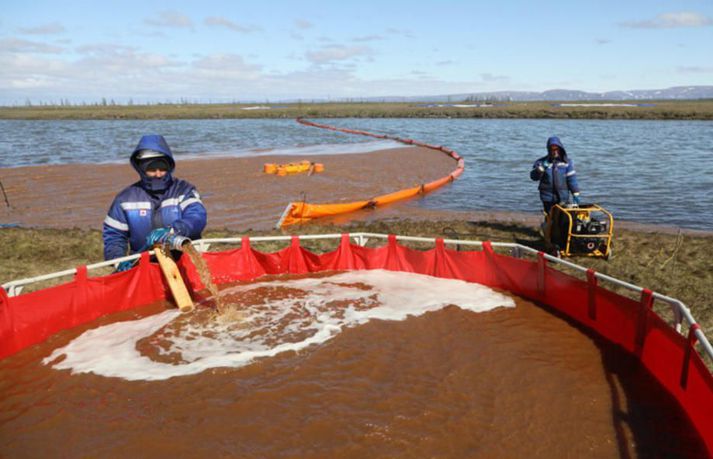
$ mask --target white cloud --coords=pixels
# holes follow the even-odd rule
[[[485,82],[500,82],[509,80],[509,77],[504,75],[495,75],[491,73],[481,73],[480,75],[481,79]]]
[[[0,103],[23,103],[28,99],[38,102],[65,99],[92,102],[105,98],[120,101],[166,101],[184,98],[189,100],[216,101],[312,98],[331,98],[426,94],[474,91],[473,83],[439,81],[419,71],[405,78],[376,80],[356,77],[358,67],[323,65],[315,65],[299,71],[279,72],[251,63],[242,56],[233,54],[215,54],[196,57],[190,62],[177,61],[165,55],[148,53],[132,47],[108,44],[96,44],[78,47],[79,59],[68,61],[51,56],[34,54],[0,54],[0,87]],[[321,62],[363,54],[364,50],[341,48],[339,52],[334,51]]]
[[[64,76],[69,67],[66,62],[55,57],[40,56],[31,54],[12,55],[2,56],[1,66],[4,70],[0,75],[14,76],[12,78],[21,78],[24,76],[35,78],[40,78],[44,73],[49,78],[53,78],[57,76]]]
[[[19,33],[33,35],[42,35],[61,34],[67,31],[59,22],[53,22],[33,27],[29,27],[23,28],[18,29]]]
[[[64,85],[67,76],[71,74],[66,63],[54,57],[50,58],[33,54],[0,54],[0,68],[4,68],[0,75],[0,91],[8,95],[15,94],[19,97],[25,98],[37,93],[54,93],[68,89]]]
[[[294,21],[295,28],[296,27],[302,30],[310,29],[314,27],[313,23],[307,20],[302,19],[298,19]]]
[[[220,27],[224,27],[228,29],[236,32],[245,33],[249,33],[258,31],[262,30],[260,27],[252,25],[242,25],[229,20],[229,19],[222,17],[211,16],[204,19],[204,24],[208,26]]]
[[[80,46],[62,55],[34,53],[0,53],[0,103],[24,103],[28,98],[34,102],[65,100],[94,102],[103,98],[137,102],[176,101],[182,98],[197,101],[210,101],[302,99],[403,96],[460,93],[500,89],[508,77],[488,73],[472,75],[461,81],[445,81],[441,75],[434,76],[417,67],[404,69],[400,77],[380,78],[363,73],[362,61],[374,53],[366,46],[328,46],[316,48],[298,70],[288,71],[264,67],[244,55],[226,53],[198,55],[179,59],[168,53],[147,52],[143,48],[109,43],[97,43]]]
[[[689,74],[709,74],[707,73],[713,74],[713,66],[681,66],[677,68],[678,73]]]
[[[0,54],[0,85],[0,103],[21,103],[28,98],[38,101],[50,101],[67,98],[77,101],[95,101],[105,97],[120,100],[151,101],[176,100],[182,97],[211,99],[224,98],[232,100],[243,97],[270,95],[274,86],[283,84],[283,76],[270,76],[259,66],[246,61],[242,56],[231,54],[218,54],[199,56],[188,62],[178,61],[166,55],[144,52],[136,48],[110,44],[95,44],[80,47],[76,50],[80,57],[70,61],[33,54]]]
[[[306,57],[309,61],[315,64],[325,64],[337,61],[349,60],[350,59],[362,56],[369,56],[373,54],[371,48],[364,46],[354,46],[332,45],[328,45],[317,51],[306,52]]]
[[[96,43],[92,44],[79,46],[75,49],[78,53],[88,55],[114,55],[122,53],[133,52],[137,48],[128,46],[108,43]]]
[[[654,19],[641,21],[632,21],[621,23],[622,26],[630,28],[658,29],[675,28],[702,27],[713,25],[713,19],[699,13],[693,12],[682,11],[680,12],[672,12],[659,14]]]
[[[411,31],[406,29],[391,28],[387,28],[386,33],[393,35],[401,36],[405,38],[413,38],[413,35]]]
[[[12,37],[10,38],[0,39],[0,53],[8,52],[13,53],[42,53],[55,54],[63,52],[63,48],[45,43],[31,41]]]
[[[372,34],[374,35],[369,35],[357,37],[353,38],[352,41],[357,42],[365,42],[380,41],[385,39],[386,38],[380,35]]]
[[[247,63],[242,56],[234,54],[215,54],[201,57],[192,63],[192,68],[197,70],[203,75],[215,76],[222,77],[227,76],[254,79],[260,76],[261,66]]]
[[[433,78],[432,74],[428,73],[428,72],[416,70],[412,70],[409,74],[415,77],[420,80],[432,80]]]
[[[136,48],[127,46],[110,44],[96,44],[77,47],[77,52],[83,56],[75,63],[87,69],[91,69],[100,74],[109,74],[110,79],[119,78],[124,74],[130,74],[135,75],[149,72],[154,73],[161,72],[173,67],[179,67],[184,64],[179,61],[173,60],[162,54],[142,52]]]
[[[156,27],[169,28],[193,28],[193,23],[189,17],[177,11],[162,11],[154,17],[144,19],[145,24]]]

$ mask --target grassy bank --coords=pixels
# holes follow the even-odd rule
[[[586,258],[575,258],[575,262],[625,281],[680,299],[689,306],[709,337],[713,336],[713,261],[708,255],[713,249],[713,236],[651,233],[625,230],[618,230],[615,236],[615,257],[608,261]],[[102,260],[101,234],[97,231],[8,228],[0,230],[0,282],[44,274]],[[358,223],[347,227],[311,226],[292,230],[303,233],[336,233],[361,231],[459,239],[517,242],[542,250],[542,242],[535,228],[517,223],[450,221],[396,221],[392,222]],[[309,248],[317,251],[332,250],[336,242],[306,243]],[[272,251],[285,247],[283,243],[256,244],[257,250]],[[210,230],[203,237],[240,236],[235,232]],[[273,232],[249,232],[250,236],[282,233]],[[656,308],[663,314],[669,313],[662,304]]]
[[[360,117],[365,118],[517,118],[590,119],[650,119],[683,120],[713,120],[713,100],[668,101],[647,101],[641,106],[619,106],[609,107],[593,105],[587,106],[564,107],[552,102],[521,102],[499,103],[489,106],[467,107],[454,107],[447,104],[401,103],[305,103],[283,104],[166,104],[144,105],[31,106],[13,107],[0,107],[0,119],[29,119],[33,120],[66,119],[225,119],[258,118],[293,118],[297,117],[332,118]],[[642,101],[614,101],[613,104],[641,104]],[[590,104],[603,104],[602,100]]]

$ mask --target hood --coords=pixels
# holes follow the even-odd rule
[[[546,148],[547,146],[547,152],[549,156],[549,149],[551,145],[555,145],[559,147],[561,151],[561,159],[565,161],[567,160],[567,154],[565,149],[562,143],[559,138],[560,137],[554,136],[548,138]]]
[[[172,173],[175,168],[175,163],[171,150],[163,136],[154,134],[150,134],[142,137],[130,157],[130,163],[140,176],[142,186],[148,191],[162,191],[168,188],[172,182]],[[140,167],[138,157],[143,150],[149,150],[165,157],[169,164],[169,169],[163,178],[149,178]]]

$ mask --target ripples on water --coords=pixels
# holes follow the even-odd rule
[[[466,169],[462,179],[422,200],[418,205],[453,210],[492,210],[534,212],[540,208],[536,184],[528,178],[533,161],[545,153],[545,140],[551,135],[559,135],[576,164],[584,201],[598,203],[611,210],[618,219],[673,225],[713,231],[713,141],[713,121],[550,120],[402,119],[339,119],[321,121],[336,125],[408,137],[453,148],[465,158]],[[178,157],[260,153],[254,150],[332,144],[368,143],[368,138],[304,127],[291,120],[253,120],[52,121],[0,121],[4,135],[0,141],[0,166],[77,162],[103,162],[124,161],[142,134],[153,132],[165,135]]]
[[[465,157],[466,168],[461,180],[422,201],[423,206],[430,208],[494,210],[530,212],[541,207],[536,184],[528,178],[533,161],[545,154],[546,139],[552,135],[559,135],[575,164],[584,202],[597,202],[613,212],[616,218],[641,222],[665,224],[713,231],[713,121],[539,120],[359,120],[330,120],[333,124],[408,136],[431,143],[448,145]]]

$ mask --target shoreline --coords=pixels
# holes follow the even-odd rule
[[[219,156],[178,160],[175,176],[195,184],[209,212],[208,230],[247,231],[271,230],[287,204],[300,198],[305,192],[309,202],[318,203],[349,202],[371,197],[444,176],[451,172],[454,162],[448,157],[420,147],[405,146],[365,153],[342,153],[313,155],[311,161],[326,163],[326,174],[315,174],[309,178],[304,174],[281,177],[265,175],[262,171],[262,164],[295,162],[311,155],[263,155],[247,157]],[[2,169],[5,173],[1,178],[11,206],[7,207],[0,195],[0,228],[47,229],[55,228],[78,229],[101,229],[101,223],[115,195],[139,178],[128,163],[104,163],[96,165],[70,164],[19,166]],[[540,212],[429,209],[418,204],[420,199],[429,199],[427,195],[379,207],[315,220],[312,224],[291,227],[290,232],[299,229],[308,234],[310,226],[334,225],[343,226],[353,223],[466,221],[471,222],[516,224],[538,227],[542,220]],[[641,233],[680,234],[694,236],[713,236],[713,231],[681,227],[673,225],[620,220],[615,217],[615,228]],[[239,176],[246,186],[267,186],[264,193],[276,198],[260,203],[270,209],[263,212],[252,212],[247,220],[241,218],[246,211],[246,202],[256,197],[241,197],[241,185],[231,185],[230,178],[238,170],[242,171]],[[393,164],[409,153],[413,153],[414,166],[408,176],[388,177]],[[60,218],[56,209],[47,214],[38,203],[51,207],[61,204],[72,215],[71,222]],[[69,188],[71,198],[67,201],[56,193],[64,186]],[[370,174],[370,183],[359,183],[358,173]],[[217,164],[222,164],[219,171],[211,174],[210,169]],[[52,191],[49,199],[41,197],[43,191]],[[343,174],[350,168],[358,168],[359,172]],[[378,172],[368,170],[376,161]],[[92,195],[89,203],[83,195]],[[386,176],[394,181],[381,181]],[[54,221],[43,220],[43,215]]]
[[[713,120],[713,99],[698,99],[694,100],[628,100],[616,101],[616,106],[603,106],[601,101],[577,101],[576,105],[561,104],[568,101],[499,102],[494,104],[450,105],[409,102],[365,102],[361,103],[335,102],[272,104],[256,107],[251,104],[180,104],[59,106],[55,105],[0,107],[0,120],[76,120],[223,119],[290,118],[304,117],[309,118],[473,118],[544,119],[693,120]]]
[[[498,223],[523,225],[538,228],[543,219],[539,213],[480,210],[459,211],[430,209],[414,206],[414,201],[407,201],[380,208],[382,212],[367,210],[355,212],[349,215],[323,218],[315,221],[315,225],[326,224],[342,225],[352,223],[369,223],[406,221],[415,223],[420,222],[457,221],[465,221],[475,224],[481,223],[486,224]],[[654,233],[672,235],[679,234],[704,237],[713,236],[713,230],[709,231],[654,223],[646,223],[624,220],[619,220],[615,218],[614,231],[618,229],[640,233]],[[399,205],[408,206],[409,217],[403,217],[399,211],[393,211],[390,207]],[[309,224],[303,227],[308,230]]]

